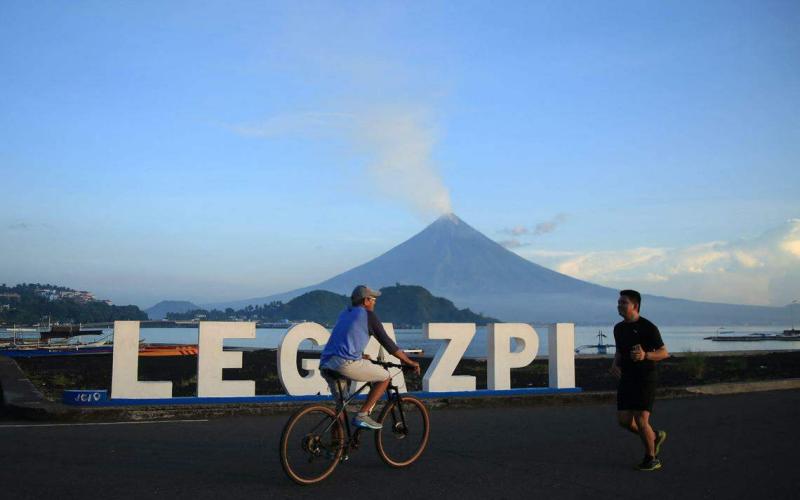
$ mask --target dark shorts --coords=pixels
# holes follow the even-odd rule
[[[641,378],[637,377],[625,377],[624,374],[619,383],[617,395],[617,407],[618,411],[645,411],[652,412],[655,398],[656,382],[656,377]]]

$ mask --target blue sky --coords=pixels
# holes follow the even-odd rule
[[[0,282],[52,282],[93,291],[99,296],[146,307],[162,299],[187,299],[202,303],[267,295],[321,281],[374,257],[412,236],[447,209],[523,257],[571,275],[610,286],[633,286],[651,293],[714,301],[784,305],[800,297],[800,4],[792,1],[648,2],[476,2],[4,2],[0,11]]]

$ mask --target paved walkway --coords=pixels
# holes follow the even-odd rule
[[[390,469],[380,461],[370,441],[322,485],[308,488],[296,486],[285,477],[278,462],[277,445],[286,416],[242,417],[191,422],[46,424],[32,427],[30,422],[0,422],[0,440],[6,465],[0,469],[3,498],[166,498],[173,499],[302,498],[460,498],[681,498],[796,498],[797,473],[794,460],[800,439],[793,423],[800,419],[800,389],[732,395],[705,396],[657,401],[653,421],[670,434],[662,452],[664,469],[647,474],[631,468],[642,456],[638,439],[615,426],[615,410],[612,404],[565,406],[441,409],[432,411],[432,436],[428,450],[418,463],[406,470]]]

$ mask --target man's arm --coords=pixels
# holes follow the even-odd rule
[[[666,346],[662,345],[661,347],[653,351],[646,351],[642,350],[636,351],[632,351],[632,359],[637,362],[646,360],[653,361],[660,361],[670,356],[667,350]]]
[[[653,350],[647,351],[643,349],[632,354],[632,359],[637,362],[647,360],[656,362],[668,358],[669,354],[658,329],[655,325],[652,325],[652,330],[649,334],[649,339],[647,343],[648,346],[661,346]]]
[[[419,375],[421,371],[419,363],[410,359],[405,353],[387,334],[376,314],[368,311],[369,330],[386,350],[394,356],[398,358],[401,362],[414,368],[415,373]]]
[[[621,354],[617,351],[609,371],[615,378],[620,378],[621,374],[620,366]]]
[[[421,371],[420,364],[415,361],[410,359],[407,355],[402,349],[399,349],[395,352],[391,354],[401,360],[401,362],[412,367],[413,367],[415,374],[420,375]]]

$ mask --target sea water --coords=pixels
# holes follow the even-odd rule
[[[660,328],[663,340],[670,352],[750,351],[759,350],[800,350],[800,339],[793,341],[720,342],[703,339],[718,334],[719,327],[701,326],[666,326]],[[141,328],[140,338],[149,343],[167,343],[198,344],[198,328]],[[277,348],[287,329],[258,328],[255,339],[226,339],[224,343],[225,347],[239,347],[251,349],[266,348]],[[446,341],[426,339],[420,329],[395,329],[398,345],[405,349],[423,349],[425,354],[432,357]],[[599,331],[606,335],[604,343],[614,345],[613,325],[599,325],[597,326],[575,326],[575,348],[587,345],[597,345]],[[485,358],[487,354],[487,329],[479,326],[465,354],[469,358]],[[790,327],[764,326],[726,326],[725,330],[735,332],[727,335],[747,335],[753,333],[779,333]],[[533,326],[539,337],[538,355],[547,355],[548,350],[547,326]],[[321,349],[309,340],[302,343],[300,348],[304,350]],[[596,354],[596,349],[581,349],[581,354]],[[613,353],[614,349],[610,348],[608,352]]]

